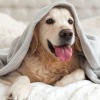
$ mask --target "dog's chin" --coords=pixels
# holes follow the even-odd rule
[[[71,45],[67,44],[67,43],[59,45],[56,46],[52,44],[49,40],[47,40],[48,44],[48,47],[51,53],[53,54],[62,61],[70,61],[70,60],[72,56],[72,49]]]

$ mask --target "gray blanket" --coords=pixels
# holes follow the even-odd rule
[[[1,49],[0,52],[0,76],[8,74],[8,73],[13,71],[17,69],[20,65],[28,51],[32,38],[35,26],[53,7],[58,6],[62,6],[66,8],[67,9],[69,9],[73,16],[75,21],[75,27],[78,35],[80,39],[81,44],[84,54],[86,58],[86,62],[84,64],[81,58],[80,60],[81,66],[84,70],[88,78],[92,81],[99,84],[100,82],[100,78],[99,80],[100,74],[100,41],[98,37],[92,35],[88,35],[83,31],[78,17],[75,9],[72,5],[64,1],[60,0],[60,1],[58,0],[41,9],[41,11],[37,14],[33,20],[28,26],[25,30],[23,34],[19,37],[15,39],[11,47],[7,49]]]

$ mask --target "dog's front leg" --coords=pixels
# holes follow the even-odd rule
[[[26,76],[21,76],[17,78],[13,84],[12,84],[7,93],[8,99],[9,100],[26,100],[28,98],[30,87],[30,81],[28,77]]]
[[[74,82],[79,81],[85,79],[85,74],[83,70],[82,69],[78,69],[76,70],[70,74],[65,76],[59,81],[58,80],[55,84],[55,86],[65,86]]]

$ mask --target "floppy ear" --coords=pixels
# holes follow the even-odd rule
[[[82,49],[81,43],[77,33],[75,25],[74,24],[75,36],[75,43],[74,47],[78,54],[84,57],[85,57],[84,54],[83,50]]]
[[[38,25],[36,25],[33,36],[30,47],[31,53],[32,54],[35,52],[38,46]]]
[[[74,25],[75,38],[75,45],[74,46],[75,50],[79,52],[79,53],[83,52],[82,49],[79,37],[78,36],[75,24]]]
[[[80,56],[85,57],[84,53],[82,49],[79,37],[76,35],[75,40],[75,49],[79,55],[82,55]]]
[[[75,39],[75,49],[79,52],[83,52],[82,49],[80,41],[78,36],[76,36]]]

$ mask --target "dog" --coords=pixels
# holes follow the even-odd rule
[[[80,55],[83,56],[84,56],[81,46],[80,41],[75,30],[75,24],[74,19],[72,15],[69,11],[68,9],[60,7],[55,7],[37,24],[35,29],[33,38],[31,42],[30,47],[23,61],[18,69],[4,76],[0,77],[0,82],[2,82],[10,86],[9,90],[7,93],[8,99],[18,100],[25,100],[28,98],[30,87],[30,82],[42,82],[53,85],[58,86],[64,86],[73,82],[85,79],[85,75],[83,70],[81,69],[79,59],[80,59]]]

